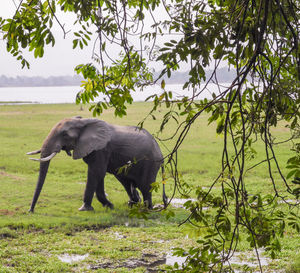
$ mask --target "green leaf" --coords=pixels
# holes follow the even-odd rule
[[[286,178],[289,179],[290,178],[298,172],[298,170],[294,170],[296,169],[293,170],[288,173]]]
[[[73,40],[73,49],[75,49],[77,47],[78,43],[78,39],[74,39],[76,40]]]

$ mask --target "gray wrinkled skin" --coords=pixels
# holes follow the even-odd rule
[[[76,159],[82,158],[88,166],[88,171],[86,188],[84,193],[83,204],[79,210],[93,210],[92,201],[95,192],[98,200],[106,207],[113,208],[113,205],[106,197],[104,189],[104,179],[106,172],[113,174],[121,183],[124,187],[129,197],[129,204],[133,204],[141,201],[137,188],[139,189],[148,208],[152,209],[151,183],[155,182],[158,171],[163,163],[163,157],[159,147],[153,136],[144,129],[132,126],[122,126],[112,125],[97,119],[86,119],[79,117],[63,119],[52,129],[45,140],[41,149],[40,169],[39,176],[31,206],[30,211],[33,212],[37,201],[45,180],[50,161],[42,160],[50,156],[63,150],[70,156]],[[163,199],[165,203],[167,199],[163,191]]]

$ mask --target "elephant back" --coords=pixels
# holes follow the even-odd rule
[[[154,138],[147,130],[134,126],[121,126],[113,125],[113,131],[111,141],[112,146],[114,151],[116,151],[120,154],[128,156],[130,158],[134,158],[138,160],[145,158],[157,161],[162,161],[163,157],[161,152],[159,146]]]

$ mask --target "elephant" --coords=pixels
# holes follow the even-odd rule
[[[92,206],[92,200],[95,192],[98,200],[104,207],[113,208],[113,204],[106,198],[104,187],[104,179],[107,172],[113,174],[121,183],[125,189],[129,197],[129,204],[133,204],[141,201],[137,188],[142,194],[144,202],[149,209],[153,209],[152,200],[151,185],[156,179],[160,167],[164,173],[163,156],[159,147],[153,136],[147,130],[132,126],[123,126],[110,124],[102,120],[91,118],[74,117],[61,120],[58,124],[54,126],[44,141],[41,149],[27,153],[29,155],[40,154],[40,158],[29,158],[40,162],[39,174],[31,206],[29,211],[33,212],[43,186],[51,159],[62,150],[75,159],[82,159],[88,166],[86,186],[83,199],[83,205],[78,209],[81,211],[95,210]],[[165,193],[165,188],[163,183],[163,200],[165,207],[167,202],[167,197]]]

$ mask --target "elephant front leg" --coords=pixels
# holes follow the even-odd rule
[[[88,175],[87,182],[84,194],[83,203],[83,204],[79,209],[79,211],[90,211],[94,210],[94,209],[91,204],[92,204],[92,200],[97,187],[97,181],[98,183],[97,175],[89,166],[88,169]]]
[[[97,199],[101,202],[104,207],[109,207],[107,208],[113,209],[114,207],[112,203],[106,198],[106,196],[104,188],[104,178],[99,181],[99,182],[96,189],[96,193]]]

